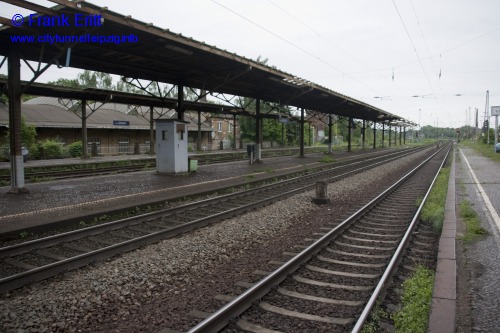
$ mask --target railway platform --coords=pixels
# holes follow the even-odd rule
[[[240,161],[199,166],[197,172],[181,175],[172,175],[158,174],[155,170],[113,175],[61,180],[29,184],[25,186],[30,190],[29,194],[17,195],[7,194],[9,186],[0,187],[0,235],[33,231],[49,224],[55,226],[72,221],[77,223],[85,216],[94,215],[111,214],[136,206],[165,202],[178,197],[213,191],[224,187],[240,185],[254,180],[270,179],[286,173],[324,166],[319,160],[324,154],[307,154],[303,159],[296,156],[263,159],[263,163],[251,164],[247,161]],[[343,151],[334,151],[333,159],[341,159],[348,156],[374,153],[370,150],[347,153]],[[58,159],[52,163],[65,163]],[[51,164],[48,160],[40,163]],[[121,157],[114,157],[115,161]]]
[[[500,164],[489,159],[466,147],[458,147],[455,154],[455,163],[452,167],[445,210],[445,219],[442,235],[440,240],[436,276],[428,332],[432,333],[475,332],[495,332],[500,326],[500,319],[498,315],[499,301],[500,269],[497,263],[500,261],[500,198]],[[487,231],[488,235],[480,238],[471,243],[465,243],[462,239],[466,231],[459,215],[459,205],[464,200],[468,201],[480,217],[482,227]]]

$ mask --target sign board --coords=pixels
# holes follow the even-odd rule
[[[279,122],[282,123],[288,123],[288,118],[286,117],[279,117]]]
[[[500,116],[500,106],[491,106],[491,116]]]
[[[129,126],[130,124],[130,122],[128,121],[117,120],[113,120],[113,125],[118,126]]]

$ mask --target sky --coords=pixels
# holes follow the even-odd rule
[[[485,92],[489,91],[489,106],[500,105],[500,1],[496,0],[319,0],[300,1],[296,0],[185,0],[181,1],[159,0],[91,0],[90,2],[136,19],[206,43],[250,59],[268,59],[268,65],[400,116],[422,126],[455,127],[474,124],[475,113],[477,108],[481,127],[487,108]],[[43,74],[39,82],[53,81],[61,77],[75,78],[78,71],[65,68],[61,69],[54,68]],[[19,9],[0,2],[0,16],[11,18]],[[30,71],[23,68],[22,79],[29,79]],[[54,5],[46,0],[32,0],[46,6]]]

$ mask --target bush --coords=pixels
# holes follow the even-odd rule
[[[62,158],[63,156],[63,152],[62,145],[60,142],[53,140],[48,139],[43,141],[41,145],[42,151],[42,157],[46,159],[53,159]]]
[[[30,160],[31,159],[41,159],[42,147],[41,143],[35,143],[28,147]]]
[[[72,157],[81,157],[83,154],[82,142],[80,141],[76,141],[68,146],[69,154]]]

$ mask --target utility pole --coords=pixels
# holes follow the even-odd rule
[[[487,90],[486,95],[485,115],[486,128],[487,142],[488,146],[490,142],[489,133],[489,124],[490,120],[489,111],[489,90]]]

